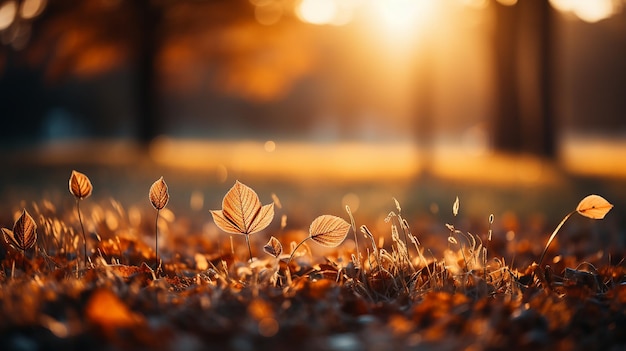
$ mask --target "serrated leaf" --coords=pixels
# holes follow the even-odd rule
[[[37,227],[35,222],[25,209],[15,223],[13,229],[13,243],[16,244],[15,246],[24,251],[28,249],[34,245],[37,237],[36,230]],[[3,233],[5,232],[3,229]]]
[[[69,189],[71,193],[78,199],[83,199],[88,197],[91,195],[93,188],[91,183],[88,177],[84,174],[77,171],[73,170],[70,177],[69,182]]]
[[[586,217],[594,219],[603,219],[608,212],[613,208],[613,205],[609,203],[606,199],[598,195],[590,195],[581,200],[577,207],[576,211],[580,214]]]
[[[162,176],[158,180],[154,182],[150,188],[149,195],[150,201],[155,209],[160,210],[164,208],[167,204],[169,200],[168,187]]]
[[[210,210],[215,223],[219,228],[226,232],[231,233],[248,235],[260,231],[268,226],[271,222],[274,216],[274,203],[262,206],[258,196],[251,188],[237,181],[235,185],[228,191],[223,200],[222,205],[222,210]]]
[[[283,251],[282,245],[278,239],[277,239],[273,236],[271,236],[268,242],[263,248],[264,251],[268,254],[276,258],[280,256],[282,253],[282,249]]]
[[[310,238],[314,241],[323,246],[330,247],[335,247],[341,244],[346,237],[351,227],[349,223],[342,218],[331,215],[323,215],[318,217],[311,223],[309,231],[310,231]]]

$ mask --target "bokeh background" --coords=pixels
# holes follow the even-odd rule
[[[173,212],[192,219],[199,232],[211,221],[207,209],[221,207],[221,198],[237,178],[256,189],[266,204],[274,193],[281,201],[291,226],[305,227],[319,213],[345,214],[344,205],[351,206],[358,222],[384,232],[390,225],[382,220],[395,207],[392,197],[398,198],[409,221],[422,235],[446,233],[445,223],[455,223],[460,229],[484,232],[488,216],[494,212],[496,232],[508,241],[530,241],[541,246],[543,238],[586,194],[599,193],[617,206],[603,222],[572,219],[563,235],[584,255],[600,249],[624,252],[626,198],[626,0],[206,0],[0,0],[0,128],[2,225],[9,226],[12,211],[45,197],[70,208],[73,202],[65,186],[73,168],[91,176],[97,202],[112,197],[129,206],[149,207],[146,197],[148,186],[162,174],[170,186]],[[461,201],[460,218],[453,218],[451,208],[456,195]]]

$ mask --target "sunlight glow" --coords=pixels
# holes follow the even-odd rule
[[[373,2],[381,16],[386,27],[392,31],[397,32],[405,31],[409,30],[413,27],[429,20],[434,13],[434,9],[436,5],[435,0],[381,0]]]
[[[296,13],[301,20],[313,24],[322,25],[331,23],[337,13],[337,3],[333,0],[301,0],[296,9]]]
[[[620,5],[612,0],[596,0],[592,1],[584,0],[550,0],[551,5],[559,11],[574,13],[577,17],[586,22],[593,23],[612,16],[620,9]]]
[[[33,18],[37,16],[42,12],[46,5],[46,0],[26,0],[21,3],[20,13],[21,17],[25,19],[29,19]]]
[[[8,1],[1,5],[0,6],[0,30],[3,30],[9,27],[13,22],[16,16],[17,10],[17,5],[15,1]]]

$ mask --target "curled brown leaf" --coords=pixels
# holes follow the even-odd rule
[[[91,195],[93,188],[91,183],[88,177],[84,174],[77,171],[73,170],[70,177],[69,182],[69,189],[71,193],[78,199],[83,199],[88,197]]]
[[[168,204],[169,198],[168,187],[162,176],[151,185],[149,192],[149,198],[151,203],[155,209],[160,210],[164,208]]]
[[[263,248],[264,251],[268,254],[276,258],[278,258],[282,253],[282,245],[278,239],[277,239],[273,236],[271,236],[268,242]]]

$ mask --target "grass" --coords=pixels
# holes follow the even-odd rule
[[[333,214],[349,220],[312,220],[308,235],[302,229],[271,232],[287,251],[274,257],[256,249],[257,257],[217,226],[202,234],[189,233],[184,215],[175,216],[163,205],[161,209],[161,276],[146,264],[157,259],[156,248],[150,246],[155,224],[149,210],[126,209],[116,200],[84,207],[91,265],[81,267],[78,247],[81,237],[71,209],[58,208],[47,200],[31,205],[39,232],[34,250],[24,252],[4,243],[0,249],[0,349],[13,349],[25,341],[42,348],[69,349],[78,345],[92,349],[118,350],[145,348],[160,350],[217,348],[228,349],[315,349],[342,350],[371,348],[464,349],[540,348],[561,350],[618,348],[626,345],[622,331],[626,326],[626,270],[620,258],[600,258],[590,262],[548,249],[569,213],[549,239],[538,265],[515,267],[511,261],[533,252],[514,251],[511,258],[502,256],[494,249],[499,243],[491,240],[491,225],[499,220],[490,215],[486,232],[473,234],[460,229],[463,222],[455,216],[443,251],[423,245],[424,238],[411,227],[397,199],[385,220],[388,234],[361,224],[351,211]],[[260,206],[256,198],[251,210],[256,217],[222,212],[225,227],[242,229],[236,234],[264,236],[262,230],[269,218],[270,205]],[[334,247],[321,254],[307,243],[329,243]],[[240,203],[224,201],[236,208],[248,208],[245,194]],[[27,259],[23,269],[14,264],[25,254]],[[352,230],[354,242],[340,244]],[[464,212],[455,201],[453,212]],[[552,266],[542,265],[545,256]]]

